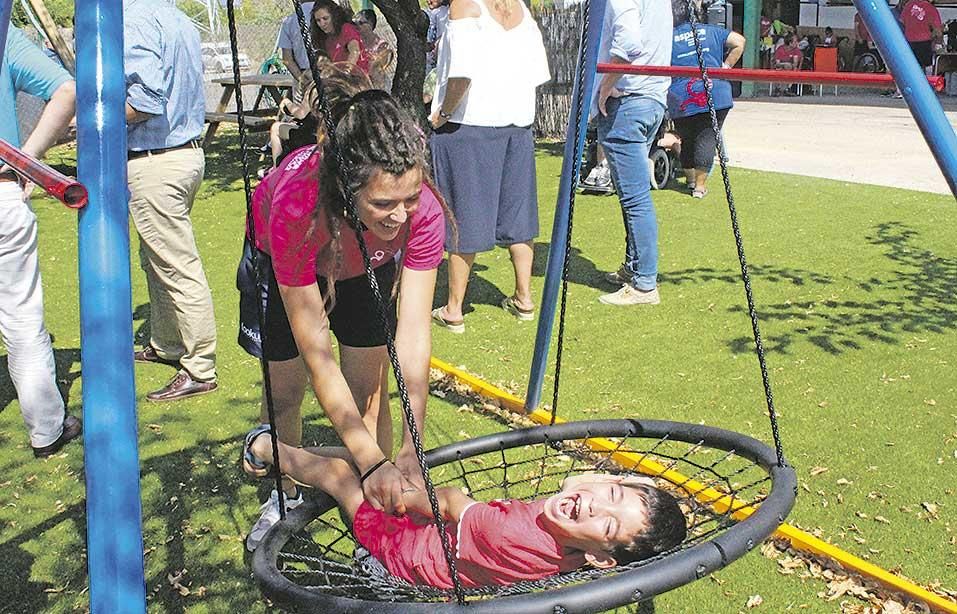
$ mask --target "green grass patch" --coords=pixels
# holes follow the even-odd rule
[[[790,522],[816,530],[839,546],[927,585],[937,580],[957,589],[957,512],[957,376],[953,375],[957,346],[957,211],[950,197],[736,169],[732,177],[787,455],[798,470],[801,492]],[[610,291],[601,274],[618,266],[623,252],[623,229],[616,197],[581,196],[577,198],[559,415],[565,418],[644,417],[708,423],[771,441],[727,209],[714,183],[709,197],[700,202],[674,190],[654,193],[661,231],[661,306],[616,308],[598,304],[598,295]],[[171,378],[172,368],[137,364],[146,574],[149,612],[269,612],[251,578],[242,541],[269,487],[246,481],[237,465],[241,437],[256,418],[260,388],[258,365],[235,345],[238,297],[233,284],[245,209],[234,133],[224,131],[209,154],[206,180],[193,212],[195,231],[213,291],[219,336],[218,365],[221,389],[214,394],[174,404],[150,405],[142,397]],[[6,369],[0,369],[0,467],[3,471],[0,516],[0,612],[71,612],[88,608],[82,449],[73,443],[47,462],[33,459]],[[479,255],[470,287],[465,335],[434,331],[434,355],[524,396],[536,326],[509,318],[497,305],[513,289],[506,251]],[[37,201],[48,326],[54,336],[59,378],[72,412],[81,412],[75,213],[45,199]],[[662,612],[738,612],[757,593],[763,597],[762,611],[835,612],[839,605],[819,599],[823,583],[780,574],[775,563],[754,553],[714,576],[657,599]],[[502,429],[500,423],[432,397],[425,441],[429,447]],[[543,145],[538,156],[542,230],[536,250],[534,292],[541,293],[560,163],[555,146]],[[148,301],[133,238],[133,326],[139,341],[148,335]],[[330,429],[314,399],[304,405],[308,440],[328,440]],[[168,575],[182,574],[186,596],[171,586]],[[543,398],[550,405],[553,374],[550,369]],[[435,304],[445,299],[444,268]]]

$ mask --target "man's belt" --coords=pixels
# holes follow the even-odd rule
[[[201,149],[201,145],[198,140],[192,140],[180,145],[167,148],[137,151],[128,151],[128,161],[150,155],[156,155],[172,151],[184,149]]]

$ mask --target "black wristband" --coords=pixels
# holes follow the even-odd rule
[[[361,476],[359,480],[361,486],[365,480],[369,477],[377,470],[386,463],[390,462],[387,457],[383,457],[383,458],[369,469]]]

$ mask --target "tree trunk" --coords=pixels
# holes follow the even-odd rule
[[[401,105],[424,124],[427,118],[422,98],[427,48],[426,38],[429,25],[428,18],[416,0],[373,0],[374,4],[383,14],[396,36],[396,50],[397,64],[391,92]]]

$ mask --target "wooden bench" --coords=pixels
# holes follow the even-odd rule
[[[206,112],[205,117],[205,121],[209,124],[203,144],[204,148],[208,147],[221,122],[238,123],[238,117],[236,113],[216,112]],[[245,114],[244,121],[247,128],[252,131],[259,131],[268,130],[269,126],[276,120],[271,117],[263,117]]]

